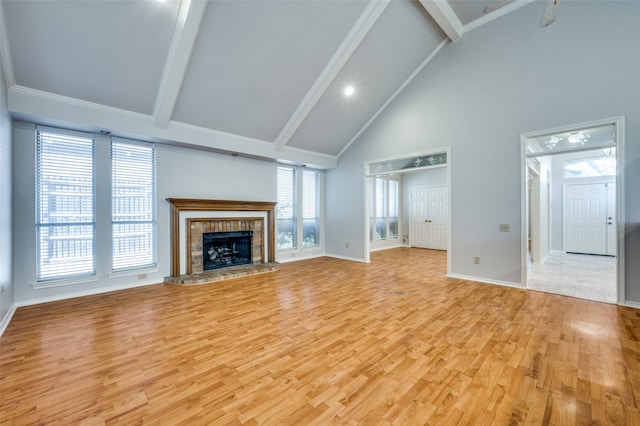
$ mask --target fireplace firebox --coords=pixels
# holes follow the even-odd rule
[[[203,233],[203,270],[210,270],[252,263],[252,237],[253,231],[236,231],[232,232],[219,232]]]

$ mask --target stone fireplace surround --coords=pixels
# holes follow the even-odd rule
[[[276,270],[275,253],[275,202],[260,202],[172,198],[167,198],[170,208],[171,276],[165,278],[165,283],[180,284],[197,284],[263,272]],[[252,250],[253,264],[208,271],[202,271],[202,233],[207,232],[230,231],[249,230],[254,231]]]

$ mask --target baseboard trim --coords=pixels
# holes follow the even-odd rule
[[[115,286],[112,286],[83,291],[68,293],[40,298],[22,300],[15,303],[16,307],[28,306],[58,301],[80,297],[88,296],[135,288],[150,285],[163,284],[162,282],[158,282],[157,279]]]
[[[625,300],[619,305],[621,306],[633,308],[638,309],[640,309],[640,302]]]
[[[508,281],[495,280],[479,277],[469,276],[457,274],[447,274],[446,276],[450,278],[463,279],[463,280],[479,282],[481,283],[497,285],[509,287],[522,289],[526,289],[526,287],[519,283],[507,282]]]
[[[281,259],[279,258],[275,260],[280,263],[287,263],[296,261],[305,260],[327,256],[323,253],[316,253],[314,254],[306,255],[290,257],[286,258],[286,257]]]
[[[332,254],[325,254],[326,257],[329,257],[338,259],[351,261],[363,263],[370,263],[370,261],[367,261],[361,258],[356,258],[338,255]]]
[[[16,304],[14,304],[9,310],[6,314],[5,316],[0,323],[0,337],[1,337],[8,326],[17,308]]]

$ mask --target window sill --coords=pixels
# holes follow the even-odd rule
[[[36,289],[40,289],[56,287],[94,282],[99,281],[101,275],[97,274],[96,275],[74,278],[65,278],[43,281],[32,283],[32,288]]]
[[[116,278],[136,276],[143,274],[154,273],[159,271],[159,268],[156,266],[152,267],[144,267],[136,269],[132,269],[120,271],[112,272],[108,274],[108,278]]]

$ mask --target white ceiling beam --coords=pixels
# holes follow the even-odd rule
[[[281,151],[289,142],[292,137],[340,71],[390,3],[390,0],[371,0],[357,21],[323,70],[274,141],[276,151]]]
[[[156,101],[153,115],[157,128],[167,128],[175,107],[180,91],[200,29],[201,24],[205,14],[208,2],[204,0],[182,0],[175,30]]]
[[[2,2],[0,0],[0,61],[2,66],[4,70],[5,82],[8,88],[12,88],[15,84],[15,76],[14,76],[12,63],[5,22],[3,10],[2,6]]]
[[[461,38],[464,31],[464,27],[454,11],[446,0],[420,0],[420,2],[423,6],[452,42],[454,42]]]
[[[337,164],[337,157],[310,151],[287,147],[281,152],[275,152],[271,142],[241,136],[179,122],[171,121],[167,127],[163,129],[157,127],[152,116],[27,88],[20,86],[14,86],[8,90],[8,108],[16,120],[32,121],[52,126],[63,127],[93,132],[104,130],[112,131],[114,136],[136,139],[221,153],[238,154],[243,157],[273,161],[279,161],[323,169],[335,168]]]

